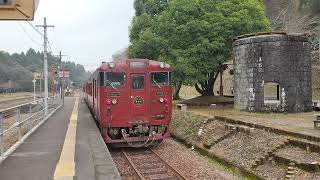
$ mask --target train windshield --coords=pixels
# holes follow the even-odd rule
[[[152,72],[151,75],[151,80],[153,85],[162,86],[166,86],[171,85],[171,77],[170,79],[171,73],[169,72]]]
[[[110,72],[106,72],[104,73],[100,73],[100,80],[101,86],[107,86],[115,88],[116,87],[120,86],[124,86],[125,84],[125,77],[126,77],[125,73],[118,73]]]

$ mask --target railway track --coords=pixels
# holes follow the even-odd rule
[[[4,100],[0,101],[0,110],[3,109],[13,106],[20,105],[18,104],[24,103],[28,101],[32,101],[34,99],[31,97],[24,97],[22,98],[12,99],[8,100]]]
[[[123,158],[120,164],[115,161],[122,177],[124,179],[128,179],[151,180],[185,180],[186,178],[166,162],[165,159],[161,158],[156,152],[149,148],[143,149],[136,149],[132,150],[132,149],[125,150],[123,149],[119,152],[117,152],[116,158]],[[126,169],[126,172],[121,172],[121,169]],[[125,166],[125,168],[119,168],[118,166]]]
[[[28,97],[22,97],[13,99],[5,100],[0,101],[0,104],[4,104],[13,102],[27,100],[28,99],[32,99],[32,97],[30,96],[26,96]]]

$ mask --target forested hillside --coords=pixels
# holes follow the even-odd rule
[[[10,54],[6,52],[0,51],[0,84],[6,83],[10,80],[16,83],[18,87],[24,90],[31,90],[32,86],[33,72],[38,72],[43,71],[43,52],[37,52],[33,49],[29,49],[26,53],[22,52],[23,53],[18,53]],[[70,80],[74,82],[76,86],[81,86],[87,77],[87,73],[82,65],[67,61],[63,63],[66,69],[70,70]],[[59,58],[48,54],[48,66],[50,67],[51,64],[54,64],[57,69],[59,62]]]
[[[273,31],[283,31],[291,33],[306,33],[310,35],[311,42],[313,47],[312,54],[312,70],[313,84],[313,97],[316,99],[320,99],[320,80],[319,76],[320,72],[319,44],[320,34],[320,0],[264,0],[266,8],[266,13],[271,23]]]

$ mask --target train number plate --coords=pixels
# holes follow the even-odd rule
[[[143,98],[139,96],[138,96],[134,98],[133,101],[134,105],[137,106],[141,106],[144,102]]]
[[[156,92],[156,96],[165,96],[169,93],[166,92]]]
[[[119,97],[120,96],[120,92],[109,92],[108,94],[107,92],[107,97]]]

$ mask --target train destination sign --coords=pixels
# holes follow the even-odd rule
[[[70,78],[70,71],[66,70],[64,71],[59,71],[58,75],[60,79],[61,78]]]

